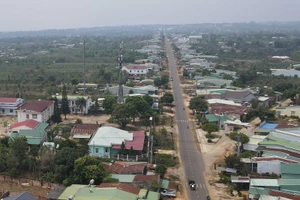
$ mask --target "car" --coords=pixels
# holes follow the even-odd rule
[[[194,180],[188,180],[188,184],[189,184],[191,190],[196,190],[196,184]]]
[[[176,191],[172,190],[168,190],[166,189],[160,192],[162,193],[159,193],[163,196],[170,197],[176,197]]]

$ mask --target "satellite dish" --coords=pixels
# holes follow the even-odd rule
[[[73,196],[69,196],[71,197],[68,197],[68,200],[73,200]]]
[[[93,190],[91,189],[88,190],[90,191],[88,192],[93,193]]]
[[[91,185],[95,184],[94,183],[94,179],[91,179],[89,183]]]

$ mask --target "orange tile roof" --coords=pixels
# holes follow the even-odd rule
[[[109,164],[103,164],[105,171],[117,174],[143,174],[144,170],[146,166],[145,164],[140,164],[128,165],[116,163],[115,163],[111,165]]]
[[[29,119],[31,120],[28,120],[16,123],[10,126],[10,129],[13,129],[18,127],[25,126],[31,129],[34,129],[41,123],[35,120]]]

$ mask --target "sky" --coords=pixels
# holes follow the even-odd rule
[[[152,24],[181,24],[204,23],[243,22],[247,22],[254,21],[258,22],[273,21],[300,21],[300,0],[0,0],[0,31],[16,31],[73,28],[110,26],[129,25]]]

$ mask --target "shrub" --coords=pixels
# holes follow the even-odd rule
[[[213,141],[210,139],[207,140],[208,143],[212,143]]]
[[[214,139],[216,137],[212,134],[207,133],[205,136],[207,139]]]

